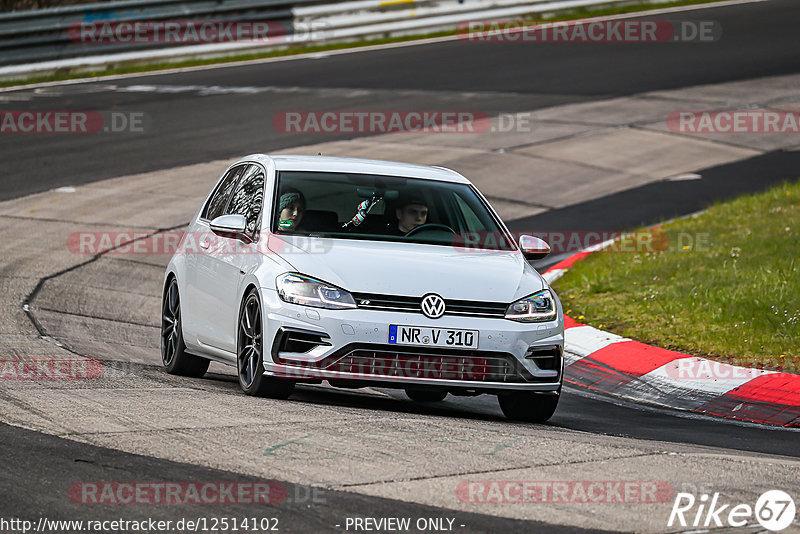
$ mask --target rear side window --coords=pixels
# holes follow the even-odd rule
[[[224,214],[224,212],[238,179],[241,174],[247,165],[240,165],[229,170],[220,182],[217,188],[205,208],[201,217],[210,221]]]
[[[226,214],[236,214],[245,216],[247,223],[246,230],[251,233],[255,232],[258,226],[263,205],[265,172],[259,165],[249,165],[231,198]]]

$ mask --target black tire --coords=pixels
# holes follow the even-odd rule
[[[252,289],[245,298],[242,305],[237,325],[237,373],[241,389],[248,395],[278,399],[287,399],[291,394],[295,385],[293,381],[263,375],[263,329],[260,300],[256,290]]]
[[[161,347],[162,363],[169,374],[198,378],[204,376],[208,369],[210,360],[187,353],[182,331],[180,300],[176,278],[171,278],[164,293],[162,305]]]
[[[439,402],[445,399],[448,394],[448,391],[434,390],[412,389],[405,389],[406,395],[412,400],[418,402]]]
[[[542,423],[550,419],[556,410],[561,395],[530,393],[532,392],[516,392],[506,394],[498,395],[499,404],[505,416],[509,419],[517,421],[537,423]]]

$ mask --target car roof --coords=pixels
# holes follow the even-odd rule
[[[318,155],[275,155],[259,154],[257,158],[263,161],[270,160],[277,171],[289,170],[298,171],[354,173],[407,177],[461,183],[471,183],[467,179],[457,172],[446,168],[398,162],[357,158],[324,156]]]

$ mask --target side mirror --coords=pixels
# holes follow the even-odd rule
[[[519,239],[519,246],[525,258],[531,260],[536,260],[545,258],[551,251],[551,249],[547,242],[540,238],[529,235],[521,235]]]
[[[210,222],[210,229],[217,233],[223,233],[240,234],[245,232],[247,224],[246,218],[242,215],[230,214],[232,215],[223,215],[216,218]]]

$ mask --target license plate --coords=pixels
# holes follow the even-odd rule
[[[388,344],[423,346],[447,347],[456,348],[478,348],[479,331],[475,330],[452,329],[423,327],[400,325],[389,325]]]

